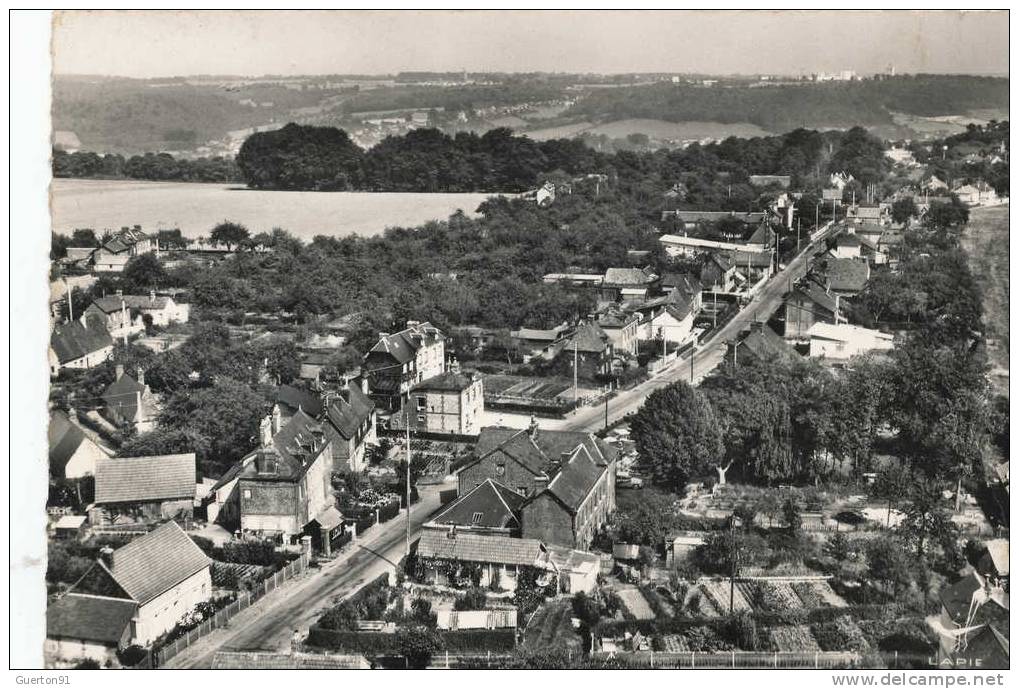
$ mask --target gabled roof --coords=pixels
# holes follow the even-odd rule
[[[663,274],[661,281],[662,289],[673,288],[679,291],[684,291],[689,294],[693,295],[702,291],[703,287],[698,277],[685,273],[668,272]]]
[[[746,241],[747,244],[757,244],[770,245],[774,242],[775,234],[767,222],[762,222]]]
[[[115,580],[139,605],[143,605],[211,564],[211,561],[175,522],[169,521],[145,535],[137,538],[112,553],[112,565],[108,569]]]
[[[417,351],[421,347],[438,341],[443,338],[442,333],[428,322],[414,325],[396,333],[380,337],[379,341],[370,349],[369,354],[383,354],[388,355],[400,363],[406,363],[414,359]]]
[[[103,349],[112,346],[113,340],[105,326],[97,318],[86,318],[84,324],[77,320],[55,326],[51,336],[50,344],[60,364],[62,365]]]
[[[856,235],[850,233],[840,234],[836,241],[836,246],[843,247],[859,247],[861,244],[860,238]]]
[[[411,390],[420,391],[455,392],[461,392],[474,384],[477,379],[472,375],[457,371],[446,371],[446,372],[422,381],[414,386]]]
[[[445,526],[458,526],[468,528],[482,528],[505,529],[519,527],[518,512],[526,498],[490,478],[486,481],[455,501],[433,519],[434,524]]]
[[[353,438],[364,423],[373,413],[375,406],[374,402],[364,394],[357,385],[348,384],[348,386],[340,390],[336,396],[329,396],[329,402],[326,411],[326,419],[335,430],[346,440]]]
[[[672,216],[686,223],[699,222],[715,222],[729,218],[735,218],[749,224],[759,222],[765,219],[765,212],[708,211],[686,210],[662,211],[662,221]]]
[[[68,593],[50,603],[46,609],[47,638],[90,641],[106,645],[115,646],[121,641],[137,609],[137,603],[133,601],[72,593]]]
[[[316,418],[324,411],[321,397],[316,393],[300,388],[289,385],[282,385],[277,389],[276,402],[287,409],[289,416],[300,409],[311,416]]]
[[[617,450],[591,433],[579,431],[553,430],[537,429],[533,435],[532,441],[545,456],[558,461],[581,445],[585,447],[591,459],[598,465],[606,465],[617,458]]]
[[[134,295],[112,295],[96,299],[91,303],[106,314],[118,312],[122,309],[122,305],[129,309],[142,310],[164,310],[171,301],[171,298],[166,296]]]
[[[638,268],[608,268],[605,273],[603,284],[612,285],[644,286],[654,281],[657,277],[650,269],[646,268],[642,269]]]
[[[870,267],[867,261],[850,258],[828,258],[826,265],[824,275],[830,289],[836,291],[859,292],[863,290],[870,278]]]
[[[573,349],[575,344],[578,352],[589,353],[601,353],[605,351],[609,339],[605,332],[596,323],[582,323],[576,329],[572,335],[565,339],[564,349]]]
[[[60,409],[51,413],[48,430],[49,452],[49,466],[52,473],[57,476],[63,476],[66,464],[78,449],[82,442],[90,442],[80,428],[70,420],[67,414]]]
[[[979,622],[985,623],[997,617],[1008,621],[1009,595],[999,588],[987,588],[983,579],[976,572],[972,572],[951,586],[942,588],[938,595],[944,608],[953,622],[961,626]],[[981,609],[990,605],[986,612]],[[977,616],[977,611],[982,611],[981,615]]]
[[[798,358],[800,357],[784,338],[775,333],[768,325],[763,324],[759,327],[752,327],[743,339],[737,355],[751,354],[762,361],[769,361]]]
[[[272,439],[272,449],[279,458],[279,478],[296,478],[303,474],[305,470],[327,445],[324,439],[324,429],[322,424],[299,410],[280,429]]]
[[[987,554],[998,575],[1005,576],[1009,576],[1009,541],[1006,539],[993,539],[986,542]]]
[[[438,530],[426,530],[422,532],[417,551],[419,557],[471,562],[515,565],[522,566],[539,566],[548,561],[548,552],[543,544],[535,539],[496,537],[458,532],[450,533]]]
[[[528,471],[536,476],[547,475],[551,467],[548,459],[535,444],[526,430],[506,429],[492,429],[486,428],[481,431],[476,449],[479,459],[499,454],[514,461]],[[502,439],[498,442],[493,442],[495,433]],[[504,436],[503,431],[512,431],[509,436]]]
[[[725,272],[735,267],[735,265],[729,255],[723,253],[713,252],[714,253],[707,254],[706,263],[713,263]]]
[[[771,252],[739,251],[734,251],[729,254],[730,261],[739,269],[748,266],[756,268],[766,268],[772,265],[773,260]]]
[[[121,418],[130,420],[136,418],[138,411],[138,404],[139,394],[144,398],[148,390],[147,386],[140,383],[133,377],[125,373],[106,388],[102,395],[105,407],[105,411],[117,413]]]
[[[793,294],[805,299],[820,307],[824,310],[833,314],[837,312],[837,304],[835,298],[825,292],[826,291],[810,279],[804,284],[798,285],[793,289]]]
[[[613,329],[626,327],[641,319],[636,314],[623,312],[617,309],[607,309],[597,314],[597,322],[600,327]]]
[[[585,447],[580,445],[573,452],[568,461],[564,463],[560,470],[552,480],[547,488],[547,492],[552,494],[574,514],[593,489],[602,475],[606,471],[606,467],[596,465]]]
[[[196,453],[120,458],[103,458],[97,461],[95,481],[95,504],[135,502],[151,502],[178,499],[193,499],[196,491]]]

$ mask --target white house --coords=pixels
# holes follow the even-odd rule
[[[48,431],[49,449],[49,468],[51,475],[60,478],[77,478],[95,474],[96,464],[100,459],[106,459],[112,456],[113,452],[92,439],[76,424],[71,419],[67,413],[58,410],[51,413]]]
[[[51,335],[49,354],[50,374],[55,377],[63,368],[78,369],[89,369],[107,360],[113,352],[113,339],[104,325],[96,318],[82,316],[80,319],[55,326]]]
[[[694,312],[690,303],[680,298],[663,297],[636,307],[636,311],[640,313],[642,317],[638,331],[638,338],[643,341],[654,340],[663,340],[674,343],[683,343],[689,339],[693,328]]]
[[[893,348],[893,335],[849,324],[833,324],[821,322],[815,322],[808,331],[809,341],[809,353],[811,357],[842,361],[870,351],[886,351]]]

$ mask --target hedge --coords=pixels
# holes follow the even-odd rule
[[[369,656],[402,653],[397,644],[398,635],[390,633],[332,630],[314,626],[309,631],[307,644],[315,647],[363,654]],[[442,631],[438,632],[443,644],[443,650],[459,652],[509,651],[516,647],[516,631],[513,627],[508,629],[458,630]]]
[[[439,635],[442,639],[445,650],[469,652],[474,651],[503,651],[512,650],[516,645],[516,632],[515,628],[495,629],[459,630],[440,631]]]

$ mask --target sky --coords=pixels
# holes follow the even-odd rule
[[[208,11],[72,11],[55,13],[53,40],[54,71],[58,74],[96,74],[142,78],[218,74],[249,76],[346,73],[389,74],[404,71],[598,72],[694,72],[717,74],[792,74],[854,70],[861,74],[888,71],[945,73],[1008,74],[1008,12],[860,11],[856,12],[752,11],[525,11],[320,11],[306,12]]]

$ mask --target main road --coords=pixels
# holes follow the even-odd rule
[[[692,356],[688,355],[672,364],[665,372],[611,398],[608,403],[608,424],[612,423],[627,415],[637,411],[651,392],[681,380],[697,383],[718,366],[724,356],[725,344],[736,336],[753,321],[767,321],[779,306],[794,282],[805,275],[811,261],[825,250],[824,241],[842,226],[830,225],[787,265],[775,274],[736,316],[697,347]],[[583,408],[566,419],[541,421],[541,426],[551,429],[598,431],[606,425],[606,412],[602,405]]]

